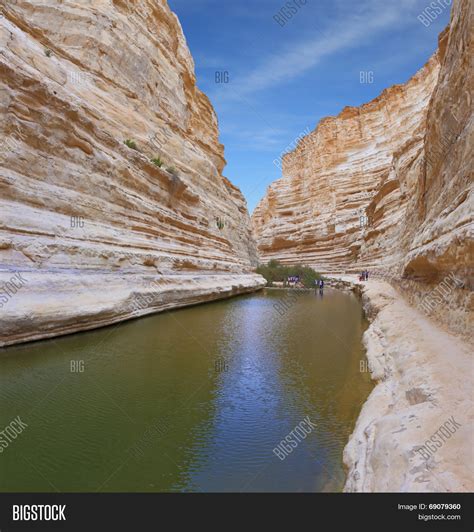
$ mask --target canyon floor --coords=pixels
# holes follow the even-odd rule
[[[344,461],[349,470],[344,491],[371,492],[383,491],[398,492],[442,492],[474,490],[473,452],[473,387],[472,345],[451,334],[406,302],[401,294],[385,281],[371,279],[367,282],[359,282],[357,276],[349,275],[331,277],[361,292],[365,311],[372,323],[363,336],[367,352],[368,368],[377,384],[361,411],[356,427],[344,452]],[[439,430],[446,423],[453,433]]]

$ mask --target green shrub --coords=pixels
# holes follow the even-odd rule
[[[131,149],[136,150],[138,149],[136,144],[135,141],[134,141],[130,139],[126,139],[124,142],[125,145]]]
[[[150,161],[156,166],[161,168],[163,164],[163,162],[159,156],[155,158],[150,159],[152,160]]]
[[[46,56],[49,57],[53,56],[52,55],[52,51],[49,49],[45,49],[45,51],[44,51]]]
[[[225,227],[225,223],[220,217],[216,217],[216,224],[219,229],[220,230],[221,230]]]
[[[265,265],[258,265],[257,272],[265,278],[267,282],[267,286],[272,286],[274,282],[286,282],[289,276],[299,276],[301,281],[305,288],[314,288],[314,281],[322,279],[322,275],[311,268],[307,266],[300,265],[290,266],[284,266],[275,260],[271,260]]]

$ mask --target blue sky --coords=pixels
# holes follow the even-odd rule
[[[281,176],[281,171],[273,162],[302,132],[314,129],[318,121],[325,116],[338,114],[346,105],[358,105],[370,101],[388,86],[408,80],[428,59],[436,49],[438,35],[449,21],[450,7],[430,10],[432,21],[427,27],[417,18],[430,4],[429,0],[293,0],[287,2],[277,0],[169,0],[170,7],[179,17],[190,49],[195,61],[198,85],[209,97],[216,110],[219,121],[220,139],[224,145],[227,165],[223,173],[242,190],[252,211],[270,183]],[[280,11],[287,3],[297,11],[285,22]],[[360,71],[373,73],[373,83],[360,83]],[[216,72],[227,72],[228,83],[216,83]],[[442,4],[448,4],[450,0],[437,0]]]

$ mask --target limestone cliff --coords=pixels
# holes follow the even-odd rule
[[[375,220],[369,209],[378,197],[385,197],[384,212],[390,211],[389,226],[396,225],[401,217],[399,190],[393,172],[394,153],[402,151],[412,158],[421,148],[423,143],[424,125],[428,104],[438,77],[439,64],[437,53],[417,74],[404,85],[394,86],[386,90],[374,100],[358,108],[346,107],[338,116],[323,119],[314,131],[300,141],[296,149],[283,157],[282,170],[284,176],[270,186],[265,196],[253,212],[253,221],[259,249],[263,260],[275,258],[288,263],[300,262],[309,263],[321,271],[344,271],[360,260],[362,247],[367,237],[372,235],[379,223],[380,212]]]
[[[103,325],[170,306],[193,303],[261,287],[263,279],[251,272],[257,259],[245,201],[240,191],[222,175],[225,161],[215,113],[207,97],[197,88],[193,62],[179,22],[164,0],[92,0],[88,2],[46,0],[41,2],[0,0],[0,105],[2,136],[0,147],[0,281],[2,285],[0,342],[5,344]],[[141,292],[152,296],[136,304]],[[18,273],[24,281],[14,283]]]
[[[446,313],[446,302],[433,308],[433,314],[459,332],[467,332],[472,309],[473,266],[474,262],[472,232],[473,210],[472,109],[473,77],[472,0],[460,0],[453,3],[450,26],[440,35],[438,51],[417,74],[404,84],[391,87],[374,100],[358,108],[345,108],[338,116],[323,119],[314,131],[302,140],[294,151],[284,155],[282,169],[283,177],[271,185],[251,217],[262,261],[277,259],[289,264],[298,262],[310,265],[323,272],[353,272],[365,268],[393,279],[399,284],[401,277],[411,298],[419,303],[441,282],[450,275],[455,279],[449,299],[454,312]]]

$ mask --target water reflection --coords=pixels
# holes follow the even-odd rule
[[[364,357],[360,339],[365,326],[359,301],[353,296],[325,288],[324,294],[312,290],[295,294],[282,290],[267,290],[256,294],[157,315],[101,330],[3,350],[0,359],[0,423],[4,426],[18,414],[28,425],[28,432],[0,456],[0,490],[123,491],[340,491],[344,479],[342,452],[361,406],[372,387],[367,374],[359,372],[359,361]],[[307,415],[318,426],[282,461],[272,451]],[[71,373],[71,360],[83,361],[83,373]]]

